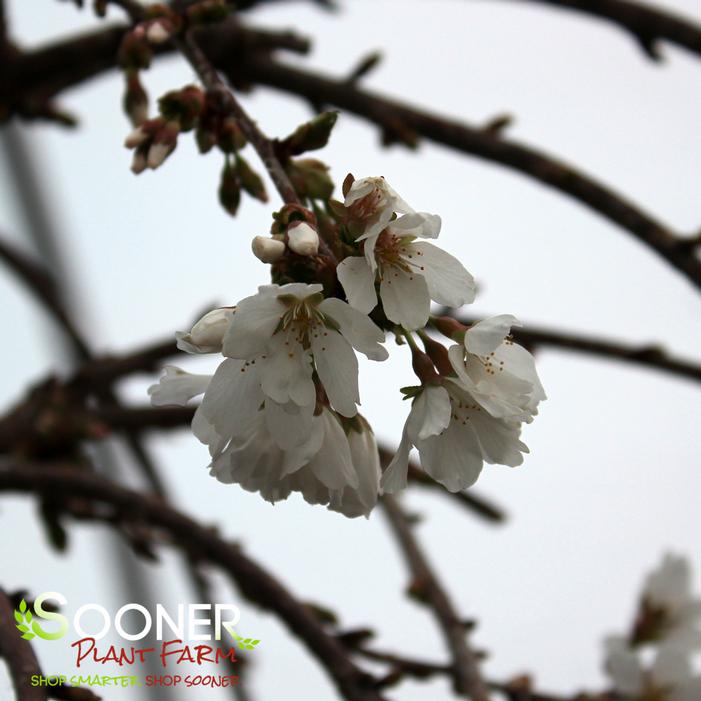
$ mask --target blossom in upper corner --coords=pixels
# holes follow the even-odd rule
[[[385,334],[365,315],[336,298],[324,298],[320,284],[291,283],[281,286],[273,284],[259,287],[258,294],[246,298],[239,303],[224,338],[223,353],[226,357],[259,363],[262,394],[281,405],[292,403],[299,407],[313,408],[317,392],[313,378],[315,371],[325,394],[333,408],[344,416],[351,417],[356,414],[359,401],[358,382],[358,364],[353,348],[374,360],[385,360],[389,354],[381,344]]]
[[[686,558],[668,553],[660,565],[648,575],[642,594],[641,600],[631,639],[636,645],[660,641],[668,642],[683,646],[696,647],[701,646],[701,599],[693,597],[691,583],[691,568]]]
[[[189,332],[176,332],[177,347],[181,350],[193,354],[219,353],[222,349],[223,338],[232,320],[234,311],[234,307],[224,307],[215,309],[205,314],[192,328]]]
[[[406,487],[410,452],[414,446],[418,449],[422,470],[453,493],[471,486],[478,478],[484,463],[519,466],[528,447],[520,441],[520,423],[514,420],[493,417],[486,411],[457,383],[447,378],[440,384],[429,384],[414,389],[412,406],[404,428],[398,450],[381,478],[382,490],[391,494]]]
[[[346,198],[346,205],[356,218],[364,217],[361,233],[356,240],[362,243],[364,255],[347,257],[338,264],[337,273],[350,304],[361,311],[368,313],[377,305],[376,278],[380,281],[380,297],[385,314],[391,321],[411,330],[423,327],[428,320],[431,300],[447,306],[458,307],[474,300],[476,287],[472,277],[457,259],[434,245],[416,238],[437,238],[442,222],[437,215],[413,212],[381,178],[367,178],[354,183]],[[396,212],[404,212],[402,216],[392,219]]]
[[[639,652],[630,647],[629,642],[623,637],[614,636],[606,639],[605,669],[613,684],[617,697],[625,701],[698,701],[701,697],[701,676],[694,675],[688,652],[682,647],[671,644],[665,644],[659,648],[650,667],[645,666]]]
[[[547,397],[536,371],[534,358],[526,349],[509,339],[510,328],[521,323],[512,315],[499,315],[476,323],[465,331],[463,343],[454,345],[449,349],[449,358],[461,386],[493,417],[530,422],[537,413],[538,404]]]

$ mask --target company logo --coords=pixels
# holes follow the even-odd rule
[[[221,641],[223,631],[229,635],[241,650],[253,650],[260,644],[260,639],[240,635],[233,627],[240,621],[240,612],[237,606],[230,604],[178,604],[175,613],[158,603],[153,614],[145,607],[137,603],[123,605],[112,617],[106,607],[90,602],[79,607],[72,618],[72,630],[81,638],[97,641],[109,634],[113,627],[119,636],[128,641],[138,641],[154,634],[157,641],[164,641],[166,635],[182,640],[207,641]],[[16,627],[24,640],[40,639],[50,641],[62,639],[69,631],[71,622],[66,616],[53,610],[58,606],[67,606],[67,599],[59,592],[45,592],[37,596],[31,608],[23,598],[14,614]],[[128,632],[124,626],[124,618],[129,614],[138,614],[141,620],[140,628],[135,632]],[[97,630],[86,630],[85,616],[90,613],[96,614],[101,620]]]

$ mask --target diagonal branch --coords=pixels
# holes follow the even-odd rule
[[[608,359],[627,362],[658,370],[701,383],[701,364],[690,360],[684,360],[670,356],[661,346],[654,344],[638,346],[619,341],[613,341],[593,336],[565,332],[558,329],[548,329],[528,324],[522,328],[512,328],[512,336],[516,341],[529,348],[546,347],[593,355]],[[479,319],[467,316],[452,309],[443,308],[441,314],[453,317],[466,326],[476,323]]]
[[[390,131],[397,131],[397,126],[455,150],[506,166],[575,199],[627,231],[658,254],[701,290],[701,261],[694,254],[690,240],[679,235],[621,194],[580,170],[542,151],[515,141],[501,138],[498,132],[469,125],[460,121],[425,111],[361,88],[342,79],[336,79],[260,56],[253,56],[243,64],[226,64],[226,54],[212,58],[233,80],[242,79],[269,86],[304,98],[310,102],[344,109]]]
[[[612,22],[631,35],[639,44],[644,53],[653,61],[661,61],[662,57],[656,43],[662,40],[670,42],[701,56],[701,27],[690,20],[664,9],[631,0],[513,0],[520,3],[535,2],[558,8],[573,10]]]
[[[332,678],[342,696],[349,701],[382,701],[382,697],[374,690],[374,679],[355,665],[343,645],[325,630],[316,615],[292,594],[270,573],[235,546],[225,541],[213,531],[158,499],[112,483],[96,475],[68,468],[42,469],[30,467],[15,468],[7,465],[0,466],[0,491],[41,495],[51,494],[55,499],[65,496],[81,498],[101,503],[116,511],[121,519],[129,522],[146,524],[168,535],[170,541],[188,554],[218,566],[229,575],[248,599],[278,617],[295,637],[299,638]],[[96,509],[89,517],[111,523],[115,514]]]
[[[412,532],[409,520],[396,499],[389,495],[385,495],[381,502],[413,577],[419,594],[431,608],[440,626],[452,657],[452,677],[455,690],[458,694],[468,697],[474,701],[488,701],[489,697],[487,686],[480,673],[477,656],[467,644],[467,632],[465,622],[458,616],[448,595],[431,568]]]

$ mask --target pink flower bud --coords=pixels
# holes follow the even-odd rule
[[[149,135],[147,131],[140,127],[136,127],[125,139],[124,144],[126,148],[135,148],[146,142],[149,138]]]
[[[317,254],[319,245],[319,238],[317,233],[306,221],[291,225],[287,232],[288,236],[288,244],[291,250],[300,255],[307,256],[312,256]]]
[[[264,263],[273,263],[280,259],[283,255],[286,247],[283,241],[271,237],[261,236],[255,236],[252,241],[252,250],[255,256]]]

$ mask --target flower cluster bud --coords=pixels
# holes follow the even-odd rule
[[[328,200],[333,192],[334,184],[329,174],[329,167],[319,160],[310,158],[291,160],[286,164],[285,169],[295,190],[300,197],[321,200]]]
[[[241,182],[236,169],[227,159],[222,170],[218,192],[219,200],[222,206],[231,216],[235,216],[238,210],[241,198]]]
[[[132,166],[132,171],[137,174],[146,169],[155,169],[159,167],[176,147],[178,135],[180,131],[178,123],[170,122],[162,118],[157,118],[143,122],[125,139],[125,147],[135,150]]]
[[[201,153],[206,153],[216,145],[225,153],[232,154],[242,149],[246,144],[246,140],[237,122],[233,117],[223,114],[214,96],[208,95],[205,98],[205,103],[196,127],[196,139],[198,147]]]
[[[205,103],[205,95],[202,89],[194,85],[189,85],[181,89],[168,92],[161,97],[158,102],[160,112],[164,119],[178,123],[181,131],[189,131],[195,127],[204,109]]]
[[[428,354],[423,352],[415,346],[412,346],[412,367],[416,375],[420,380],[422,385],[441,384],[441,379],[435,368],[434,364]]]
[[[316,229],[317,223],[315,215],[307,208],[297,204],[286,204],[278,211],[273,213],[273,223],[270,231],[272,235],[285,235],[289,227],[295,223],[306,222]]]
[[[121,41],[118,51],[118,62],[121,68],[126,71],[138,71],[149,67],[153,56],[153,51],[146,37],[146,33],[142,25],[139,25],[132,30],[124,35]]]
[[[305,222],[293,222],[287,230],[288,244],[289,248],[294,252],[303,256],[313,256],[318,253],[319,243],[319,237],[317,231]]]
[[[454,374],[454,370],[450,361],[447,349],[443,344],[427,336],[422,335],[422,341],[426,352],[435,367],[442,376],[449,376]]]
[[[128,71],[126,75],[126,86],[123,101],[123,108],[133,126],[137,127],[148,119],[148,96],[139,78],[139,73],[136,71]]]
[[[338,113],[329,110],[318,115],[311,120],[299,126],[293,133],[278,144],[278,149],[284,157],[299,155],[311,150],[321,149],[327,145],[332,130],[336,122]]]
[[[286,248],[284,241],[273,237],[261,236],[255,236],[252,241],[252,250],[255,256],[264,263],[272,264],[278,261],[284,255]]]
[[[463,342],[467,327],[452,317],[442,316],[440,317],[432,317],[431,322],[436,330],[443,335],[459,343]]]

